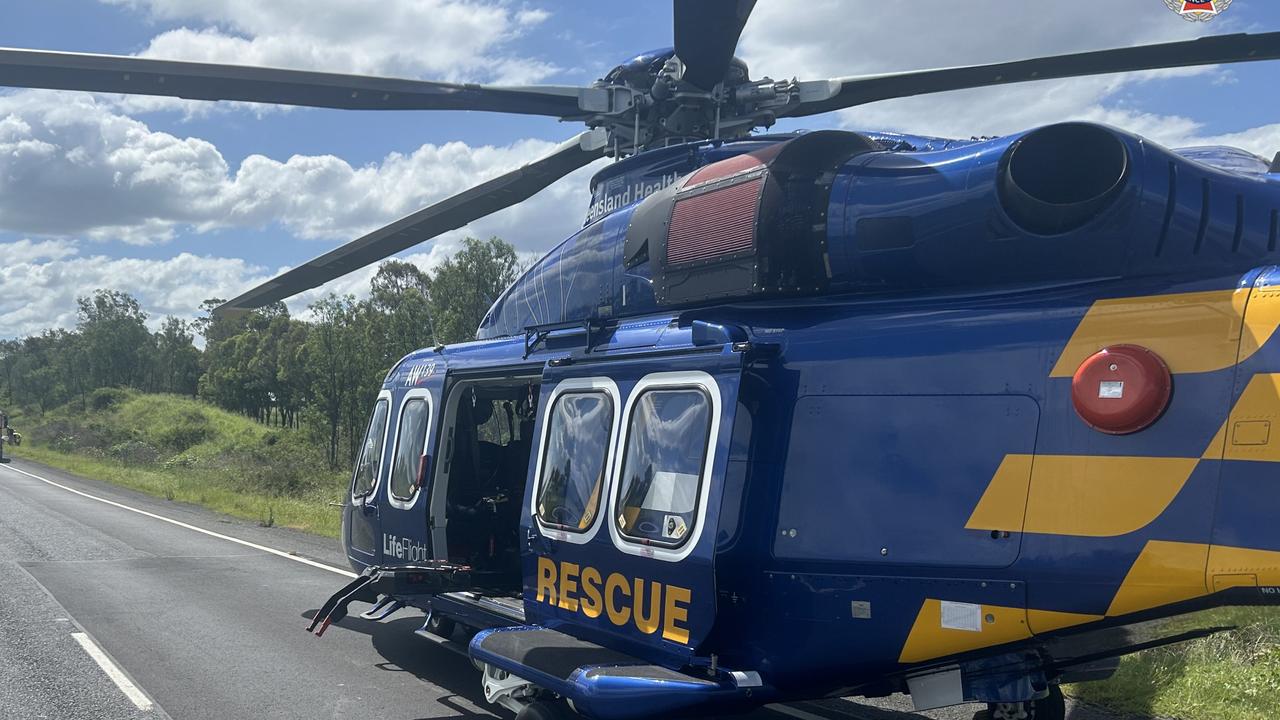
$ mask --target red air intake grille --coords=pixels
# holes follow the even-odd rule
[[[751,154],[744,154],[708,165],[700,169],[690,178],[684,187],[691,188],[703,183],[721,179],[737,173],[761,167],[765,164]]]
[[[667,244],[667,265],[673,265],[752,250],[753,246],[758,204],[763,178],[756,178],[749,181],[678,200],[674,206]]]

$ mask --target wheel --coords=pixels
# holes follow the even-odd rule
[[[1048,697],[1035,702],[1037,720],[1066,720],[1066,713],[1065,698],[1060,686],[1051,684]]]
[[[1065,699],[1060,687],[1056,685],[1052,685],[1046,698],[1030,702],[1010,703],[993,703],[988,705],[988,717],[992,720],[1066,720]]]
[[[581,717],[568,708],[564,703],[557,702],[537,701],[522,708],[516,716],[516,720],[574,720]]]
[[[451,638],[455,632],[456,626],[455,621],[440,614],[432,612],[425,624],[425,629],[432,634],[445,638]]]

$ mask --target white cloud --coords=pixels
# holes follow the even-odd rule
[[[1245,131],[1201,138],[1201,144],[1218,144],[1241,147],[1254,153],[1268,160],[1272,160],[1280,150],[1280,124],[1272,124]]]
[[[87,95],[22,92],[0,98],[0,221],[7,230],[48,235],[86,234],[94,238],[142,242],[169,238],[176,223],[205,221],[215,208],[210,206],[210,194],[202,190],[217,186],[228,174],[226,163],[210,142],[150,132],[144,124],[111,112]]]
[[[463,143],[426,144],[409,154],[392,153],[376,164],[356,168],[336,156],[294,156],[283,161],[253,154],[233,171],[216,147],[207,141],[157,132],[87,95],[22,92],[0,98],[0,229],[26,234],[76,236],[141,244],[166,241],[188,227],[202,232],[225,227],[262,228],[276,223],[297,237],[344,241],[547,154],[555,144],[538,140],[521,140],[506,146],[471,147]],[[526,250],[544,250],[573,231],[587,204],[586,170],[567,178],[522,206],[480,223],[474,232],[500,234]]]
[[[24,239],[7,243],[0,243],[0,260],[6,265],[30,263],[41,260],[58,260],[73,256],[79,252],[74,243],[64,240],[33,241],[29,239]]]
[[[917,0],[889,3],[860,3],[855,13],[844,0],[809,0],[801,13],[787,0],[761,0],[744,32],[740,52],[751,65],[753,75],[770,74],[776,78],[796,76],[812,79],[1016,60],[1031,57],[1128,46],[1140,43],[1188,39],[1198,34],[1224,32],[1229,15],[1210,26],[1183,22],[1156,3],[1105,3],[1105,17],[1092,17],[1076,3],[1010,3],[1003,0]]]
[[[201,303],[210,298],[228,299],[289,268],[270,270],[238,258],[209,257],[185,253],[166,259],[116,258],[100,255],[80,257],[75,244],[64,240],[36,241],[26,239],[0,244],[0,338],[29,336],[50,328],[72,329],[77,321],[75,300],[98,289],[122,290],[136,297],[147,314],[153,330],[170,314],[190,321],[198,316]],[[362,300],[369,295],[369,283],[378,268],[375,264],[286,301],[293,316],[310,320],[309,305],[327,294],[353,295]],[[404,254],[399,258],[430,272],[458,249],[461,235],[455,234],[418,252]],[[532,259],[528,253],[522,253],[522,260]]]
[[[266,277],[263,269],[240,259],[204,257],[183,253],[172,258],[159,260],[108,257],[100,255],[78,257],[63,244],[23,241],[0,244],[0,256],[6,260],[0,267],[0,337],[15,337],[33,334],[52,327],[72,328],[76,322],[76,299],[100,288],[125,290],[137,297],[156,325],[165,314],[193,319],[203,299],[213,296],[228,297],[249,282]]]
[[[206,297],[232,297],[286,268],[265,269],[243,259],[202,257],[184,253],[166,261],[102,256],[102,240],[149,243],[226,228],[280,228],[295,237],[318,240],[311,243],[293,241],[299,263],[385,223],[546,154],[554,144],[526,139],[501,147],[472,147],[462,143],[427,144],[408,154],[393,153],[378,163],[356,168],[334,156],[295,156],[284,160],[252,155],[234,170],[210,142],[157,132],[86,94],[21,92],[0,97],[0,230],[43,236],[0,245],[0,337],[27,334],[46,327],[72,327],[76,318],[74,298],[104,287],[133,292],[156,319],[168,313],[190,318]],[[461,237],[498,235],[514,243],[526,258],[542,253],[579,228],[588,203],[587,180],[599,165],[580,170],[527,201],[411,251],[405,259],[429,269],[457,248]],[[307,304],[328,291],[366,295],[372,266],[290,301],[291,311],[304,314]]]
[[[1002,0],[918,0],[908,3],[864,3],[854,12],[841,0],[812,0],[801,13],[783,0],[762,0],[747,27],[741,49],[755,74],[812,79],[996,62],[1192,38],[1198,34],[1222,34],[1240,29],[1229,14],[1210,24],[1184,22],[1157,3],[1106,3],[1106,16],[1097,22],[1074,3],[1009,3]],[[1136,84],[1169,77],[1213,73],[1213,81],[1230,82],[1230,70],[1201,68],[1030,83],[893,100],[845,110],[833,118],[847,128],[886,129],[954,137],[1003,134],[1072,118],[1114,123],[1171,146],[1221,140],[1204,136],[1203,124],[1192,118],[1152,114],[1127,106],[1125,92]],[[1259,127],[1228,138],[1257,152],[1264,152],[1270,131]],[[932,32],[917,29],[923,22]]]
[[[513,54],[508,47],[512,41],[550,17],[545,10],[489,0],[383,0],[374,4],[341,0],[101,0],[138,9],[162,22],[205,24],[196,28],[184,27],[164,32],[152,39],[140,55],[185,60],[324,70],[336,72],[421,77],[438,80],[525,83],[541,79],[556,69],[545,62]]]
[[[393,153],[379,163],[357,168],[334,156],[295,156],[283,161],[252,155],[233,171],[212,143],[156,132],[87,95],[23,92],[0,98],[0,229],[45,237],[0,244],[0,337],[28,334],[46,327],[72,327],[75,320],[75,298],[104,287],[133,292],[156,319],[169,313],[191,318],[206,297],[232,297],[286,268],[269,271],[242,259],[201,257],[185,253],[168,260],[114,258],[92,253],[105,239],[150,244],[188,233],[228,228],[282,228],[296,237],[318,240],[314,243],[295,243],[299,264],[339,243],[545,154],[554,144],[528,139],[503,147],[471,147],[462,143],[427,144],[408,154]],[[497,235],[514,243],[526,258],[542,253],[579,228],[588,203],[587,180],[599,165],[578,171],[524,203],[447,234],[404,257],[429,270],[456,249],[462,237]],[[304,314],[309,303],[329,291],[365,296],[373,266],[290,300],[291,311]]]

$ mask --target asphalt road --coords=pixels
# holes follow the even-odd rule
[[[303,631],[307,615],[347,579],[324,566],[346,569],[336,542],[281,528],[264,528],[183,504],[167,502],[18,459],[0,467],[0,718],[229,720],[266,718],[286,720],[511,717],[483,700],[478,672],[457,653],[413,635],[422,615],[405,610],[380,625],[349,617],[318,639]],[[765,709],[751,715],[752,720],[918,720],[971,720],[976,707],[960,707],[917,716],[902,697],[865,704],[836,700]],[[1113,720],[1091,708],[1072,707],[1069,720]]]

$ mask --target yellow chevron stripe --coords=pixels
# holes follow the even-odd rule
[[[941,601],[936,599],[926,599],[914,623],[901,652],[899,662],[912,663],[1027,639],[1032,635],[1026,622],[1026,609],[986,605],[980,606],[980,630],[963,630],[944,627],[942,621]]]
[[[1210,547],[1208,559],[1208,574],[1210,578],[1233,578],[1234,580],[1224,584],[1228,587],[1245,585],[1250,586],[1280,587],[1280,552],[1214,545]],[[1215,589],[1225,589],[1225,587],[1216,587]]]
[[[1280,586],[1280,552],[1227,546],[1159,541],[1151,541],[1146,545],[1130,570],[1107,611],[1109,617],[1142,611],[1200,597],[1234,587]]]
[[[1280,586],[1280,552],[1192,543],[1152,541],[1146,544],[1118,589],[1105,616],[988,605],[980,605],[980,630],[943,627],[942,600],[931,598],[924,601],[901,651],[899,662],[914,663],[1029,639],[1033,634],[1038,635],[1190,600],[1233,587]]]
[[[1007,454],[996,472],[966,525],[970,529],[1021,532],[1024,527],[1034,456],[1027,454]]]
[[[1280,323],[1280,287],[1255,287],[1249,298],[1240,350],[1239,362],[1242,362],[1258,351],[1272,336]]]
[[[1207,459],[1217,459],[1280,462],[1280,374],[1258,374],[1253,376],[1233,408],[1227,420],[1220,428],[1202,456]]]
[[[1209,545],[1158,541],[1150,541],[1144,548],[1127,575],[1106,613],[1108,617],[1128,614],[1204,596],[1209,592],[1206,582],[1206,569],[1209,551]]]
[[[1105,616],[1029,609],[1028,614],[1029,626],[1034,634],[1043,634],[1102,620]]]
[[[1157,519],[1182,489],[1199,461],[1195,458],[1120,457],[1047,455],[1009,455],[1002,463],[966,525],[968,529],[1095,537],[1113,537],[1137,531]],[[1023,473],[1030,466],[1029,489]]]
[[[1280,325],[1280,294],[1262,299],[1256,309],[1251,309],[1245,343],[1241,343],[1241,329],[1250,290],[1242,289],[1160,295],[1101,300],[1094,303],[1079,324],[1051,372],[1051,377],[1070,377],[1087,357],[1108,345],[1137,344],[1157,352],[1175,374],[1207,372],[1231,367],[1258,350]]]

